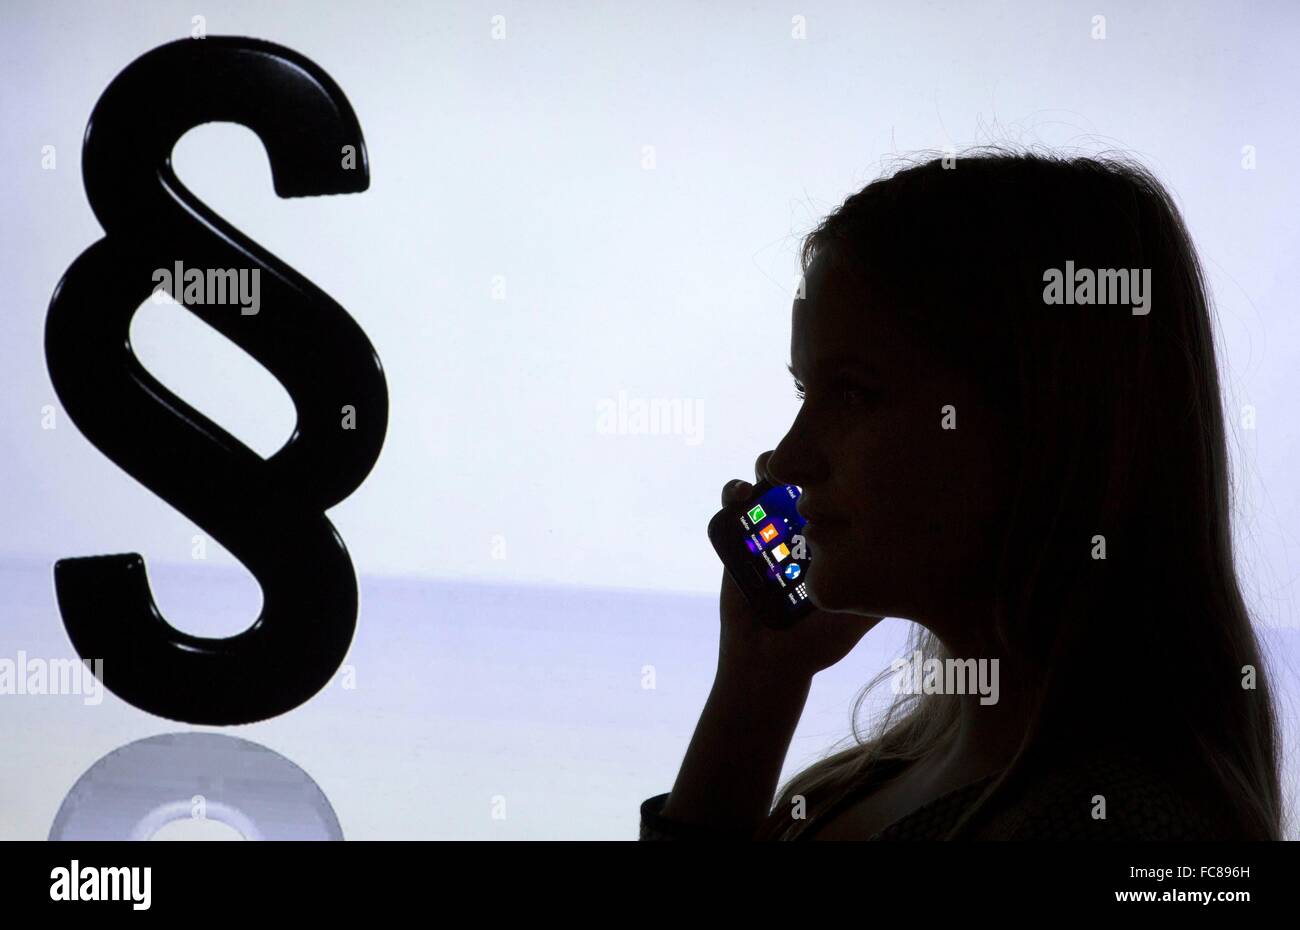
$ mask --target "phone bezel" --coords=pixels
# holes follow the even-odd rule
[[[801,602],[795,611],[786,611],[783,590],[772,588],[754,564],[753,555],[745,545],[743,536],[738,532],[733,532],[730,539],[722,538],[728,535],[723,529],[723,524],[736,520],[759,502],[763,495],[779,485],[765,480],[754,485],[745,501],[721,508],[709,522],[708,536],[726,571],[742,592],[756,615],[765,626],[780,629],[788,628],[816,609],[808,598]]]

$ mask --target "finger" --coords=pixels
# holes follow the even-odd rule
[[[725,506],[743,501],[749,494],[752,488],[751,484],[742,479],[734,479],[725,485],[722,490],[722,504]]]
[[[760,454],[756,460],[755,465],[755,473],[757,481],[765,481],[772,482],[772,479],[767,469],[768,462],[773,454],[774,450],[769,450]]]

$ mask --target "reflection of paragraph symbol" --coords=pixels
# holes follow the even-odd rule
[[[346,656],[356,624],[357,581],[346,547],[324,513],[359,487],[379,456],[387,426],[387,390],[380,362],[362,330],[343,308],[301,275],[233,228],[180,184],[171,167],[171,150],[185,131],[209,121],[230,121],[249,127],[265,144],[276,193],[288,197],[364,191],[370,182],[360,125],[340,88],[316,64],[283,47],[247,38],[211,37],[165,44],[134,61],[110,84],[94,108],[84,142],[83,172],[88,201],[106,233],[71,265],[52,298],[46,325],[46,358],[53,386],[74,423],[100,451],[226,547],[255,576],[263,592],[263,612],[246,631],[223,640],[190,636],[169,625],[155,606],[141,556],[135,553],[64,559],[53,566],[57,600],[68,634],[82,659],[101,659],[104,686],[133,705],[160,716],[199,724],[239,724],[275,716],[302,704],[326,684]],[[256,314],[234,302],[214,304],[174,283],[175,298],[254,357],[284,385],[296,407],[297,423],[289,442],[265,460],[149,376],[131,351],[128,328],[134,313],[156,288],[155,270],[174,268],[213,278],[215,270],[243,269],[261,282]]]

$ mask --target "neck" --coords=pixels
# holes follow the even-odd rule
[[[937,752],[936,770],[970,775],[970,781],[1008,766],[1016,753],[1032,713],[1034,697],[1027,685],[1029,679],[1003,651],[975,641],[967,642],[941,635],[941,639],[949,655],[965,663],[967,693],[948,694],[940,699],[959,702],[959,716],[956,731]],[[980,685],[976,690],[968,686],[972,679]]]

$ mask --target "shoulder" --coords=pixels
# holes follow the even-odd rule
[[[681,831],[675,829],[673,824],[664,819],[660,812],[668,797],[669,793],[663,793],[644,800],[640,806],[640,819],[639,840],[668,840],[678,838]]]
[[[1197,779],[1131,746],[1120,745],[1076,754],[1049,767],[1037,778],[1033,778],[1008,808],[998,831],[1004,838],[1018,840],[1186,841],[1215,841],[1229,838],[1221,824],[1223,807],[1205,779]]]
[[[736,841],[751,839],[749,832],[731,828],[685,822],[666,817],[661,813],[671,793],[664,793],[645,799],[640,806],[639,841],[692,840],[723,840]]]

